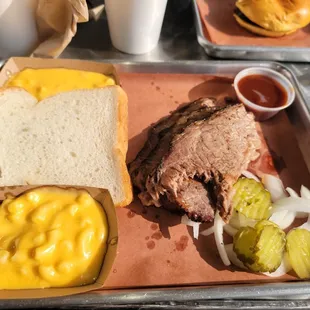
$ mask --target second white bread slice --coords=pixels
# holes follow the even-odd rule
[[[128,116],[127,97],[124,91],[118,86],[110,86],[103,88],[88,90],[78,90],[62,93],[45,99],[39,103],[32,95],[21,89],[9,88],[0,92],[0,145],[0,186],[31,184],[56,184],[89,186],[105,188],[109,189],[116,206],[126,206],[132,201],[132,192],[130,180],[125,161],[128,146],[127,129]]]

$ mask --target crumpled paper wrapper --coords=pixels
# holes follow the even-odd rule
[[[31,56],[37,57],[54,58],[58,57],[69,44],[77,31],[77,23],[83,22],[87,22],[89,18],[88,9],[86,0],[38,0],[38,4],[36,12],[37,29],[40,43]]]

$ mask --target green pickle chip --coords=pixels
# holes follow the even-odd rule
[[[262,229],[266,226],[272,226],[276,228],[280,229],[278,225],[273,222],[272,222],[268,220],[262,220],[258,222],[257,222],[255,226],[256,229],[260,231]]]
[[[258,220],[266,219],[270,216],[271,202],[271,195],[264,187],[261,183],[251,179],[244,178],[240,178],[234,185],[235,192],[232,201],[232,205],[233,209],[241,213],[247,217],[251,219]]]
[[[310,278],[310,233],[308,230],[301,228],[291,230],[288,234],[287,237],[286,249],[288,254],[289,260],[293,269],[299,278],[305,279]]]
[[[239,259],[240,260],[245,264],[253,264],[255,261],[253,255],[254,250],[257,237],[257,231],[253,228],[248,226],[240,229],[234,237],[233,244],[233,249]]]
[[[284,232],[275,224],[266,220],[264,220],[257,223],[254,228],[248,226],[241,229],[238,232],[234,237],[234,250],[237,256],[244,264],[247,267],[252,271],[257,272],[273,272],[280,266],[283,256],[286,241]]]

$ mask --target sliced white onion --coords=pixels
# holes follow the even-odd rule
[[[238,231],[238,230],[231,226],[232,225],[226,224],[223,228],[226,233],[232,237],[234,237],[234,236]]]
[[[280,199],[287,197],[282,181],[278,178],[272,175],[268,174],[264,174],[262,177],[262,182],[266,189],[270,192],[272,201],[275,202]]]
[[[189,219],[187,215],[185,215],[187,214],[183,215],[181,219],[181,223],[186,225],[189,226],[193,227],[193,237],[196,239],[198,239],[199,233],[199,228],[201,223],[197,222],[195,222]]]
[[[202,235],[207,236],[208,236],[214,233],[214,226],[211,227],[199,233]]]
[[[250,179],[254,179],[255,181],[260,182],[259,178],[257,176],[250,172],[246,170],[244,172],[243,170],[241,174],[245,177]]]
[[[267,272],[263,273],[265,275],[271,277],[280,277],[288,273],[292,268],[288,258],[287,255],[284,255],[282,261],[280,265],[277,269],[277,270],[271,273]]]
[[[253,227],[255,226],[257,221],[253,219],[247,218],[246,216],[239,212],[238,215],[239,219],[240,227],[246,227],[248,226]]]
[[[298,213],[292,212],[287,212],[286,216],[284,217],[283,221],[279,227],[284,230],[285,229],[291,226],[293,223],[296,217],[296,214]]]
[[[287,197],[287,194],[284,188],[282,181],[278,178],[272,175],[264,174],[262,178],[262,181],[266,189],[270,192],[272,201],[276,202]],[[268,219],[278,225],[281,229],[285,229],[290,226],[293,222],[296,216],[296,210],[272,210],[273,215]],[[298,197],[298,194],[293,190],[291,188],[287,188],[288,193],[293,197]]]
[[[290,197],[299,198],[299,196],[296,191],[289,187],[288,188],[287,186],[286,191],[289,193]],[[308,214],[303,212],[296,212],[296,218],[304,218],[308,217]]]
[[[289,193],[290,197],[298,198],[299,196],[296,191],[289,187],[288,188],[287,186],[286,191]]]
[[[268,220],[271,221],[276,224],[282,229],[281,224],[286,215],[287,215],[288,211],[284,210],[285,211],[279,211],[272,214]]]
[[[197,239],[198,241],[199,233],[200,223],[196,222],[195,222],[193,226],[193,235],[194,239]]]
[[[283,221],[283,220],[288,212],[289,211],[283,210],[285,211],[279,211],[272,214],[268,220],[275,223],[276,224],[280,226]]]
[[[310,190],[306,187],[302,185],[301,188],[301,192],[300,190],[301,196],[302,198],[306,199],[310,199]]]
[[[231,218],[230,217],[229,225],[238,230],[239,229],[242,227],[251,226],[249,227],[254,227],[257,221],[256,220],[247,218],[246,216],[239,212],[233,211],[233,214]]]
[[[236,254],[233,249],[233,245],[232,243],[230,244],[225,245],[225,249],[227,253],[229,259],[233,264],[234,265],[242,269],[248,270],[247,269],[244,265],[238,258]]]
[[[234,209],[231,217],[229,221],[229,225],[236,229],[239,229],[240,228],[239,213],[237,213]]]
[[[218,211],[217,211],[215,215],[214,222],[214,232],[215,240],[218,251],[223,263],[225,266],[229,266],[231,264],[226,252],[223,240],[223,227],[225,224],[220,215]]]
[[[289,227],[294,222],[296,214],[295,212],[291,212],[284,210],[285,211],[280,211],[273,213],[269,219],[269,221],[270,221],[278,225],[283,230]]]
[[[278,225],[281,229],[285,229],[289,227],[294,222],[296,215],[297,217],[297,212],[285,210],[281,211],[280,211],[273,213],[269,219],[271,221]],[[286,190],[289,193],[290,197],[297,198],[299,198],[299,195],[291,188],[287,187]],[[306,216],[302,215],[305,213],[299,213],[301,218]]]
[[[301,198],[305,199],[310,200],[310,190],[306,187],[303,185],[301,187],[300,195],[301,193]],[[300,226],[300,228],[302,228],[306,229],[310,231],[310,215],[309,213],[307,222]]]
[[[273,213],[286,210],[286,211],[297,212],[303,212],[310,213],[310,201],[306,199],[302,198],[287,197],[280,200],[279,200],[273,204],[274,208],[270,211]]]

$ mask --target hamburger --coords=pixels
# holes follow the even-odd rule
[[[290,34],[306,26],[310,23],[310,0],[237,0],[234,16],[239,25],[251,32],[259,35],[271,37],[279,37]]]

